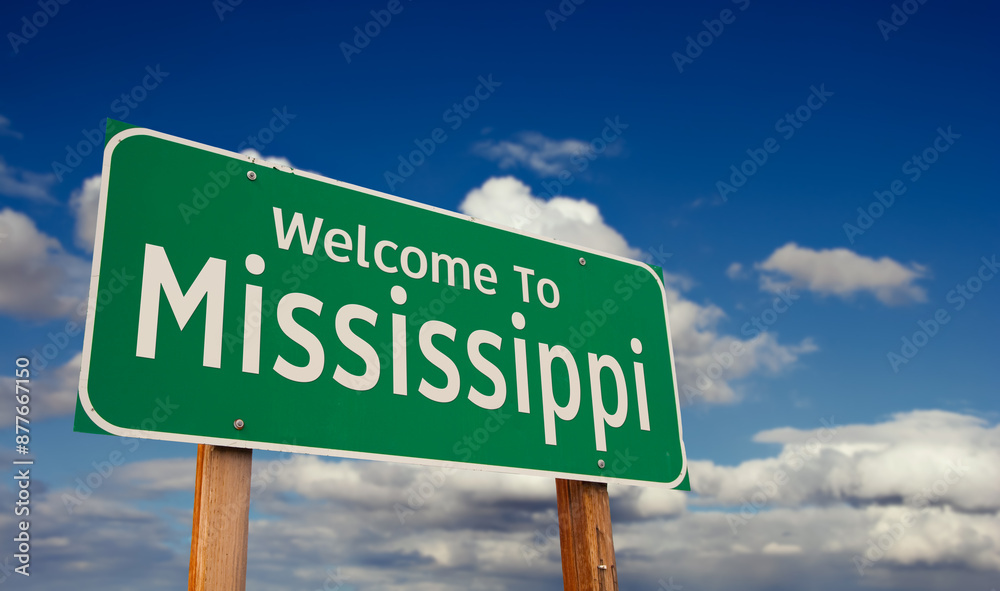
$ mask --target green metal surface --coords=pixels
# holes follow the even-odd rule
[[[87,337],[85,409],[116,428],[147,431],[139,436],[197,442],[215,437],[246,446],[361,457],[371,454],[426,463],[454,463],[505,471],[540,471],[583,479],[637,481],[682,487],[687,481],[660,272],[652,267],[517,233],[441,212],[250,162],[246,157],[216,153],[174,139],[137,134],[109,121],[110,165],[105,171],[104,226]],[[218,368],[204,366],[207,302],[203,298],[182,330],[167,297],[161,288],[154,359],[136,355],[146,245],[162,246],[182,293],[187,291],[210,258],[225,260],[222,358]],[[556,444],[545,443],[539,343],[571,350],[580,384],[579,410],[569,421],[554,417]],[[607,451],[598,450],[588,353],[613,356],[625,380],[628,411],[621,427],[604,426]],[[277,303],[290,293],[306,294],[322,302],[321,314],[297,308],[291,318],[320,341],[325,359],[319,378],[305,382],[291,381],[273,369],[279,356],[296,367],[311,363],[310,353],[278,324]],[[377,313],[375,326],[356,318],[349,329],[379,353],[379,378],[373,388],[356,392],[333,379],[336,367],[357,375],[365,373],[365,361],[338,337],[335,319],[343,306],[356,303]],[[450,383],[446,372],[426,358],[418,340],[421,327],[431,319],[455,328],[455,340],[437,334],[430,342],[457,366],[460,388],[456,399],[442,403],[419,393],[422,380],[438,388]],[[503,373],[507,396],[501,408],[487,411],[469,400],[470,387],[490,396],[496,384],[470,361],[467,343],[472,332],[485,329],[501,338],[501,346],[481,345],[482,355]],[[262,287],[263,300],[258,374],[243,371],[243,332],[247,284]],[[465,290],[460,266],[452,289],[443,270],[436,283],[430,272],[432,252],[467,260],[471,275],[477,264],[486,264],[496,271],[495,295],[484,294],[473,279]],[[428,271],[420,279],[380,270],[373,259],[374,246],[390,239],[399,249],[386,252],[387,264],[399,266],[399,250],[415,246],[427,257]],[[324,219],[312,255],[304,254],[299,234],[282,250],[273,210],[280,207],[286,232],[294,213],[301,213],[308,235],[316,218]],[[406,316],[406,395],[394,393],[393,314]],[[519,412],[514,338],[525,340],[529,412]],[[349,263],[329,259],[323,237],[334,227],[352,236],[353,248],[332,251],[350,257]],[[551,370],[555,404],[564,405],[569,398],[570,376],[566,364],[556,358]],[[618,401],[615,375],[607,369],[600,372],[605,412],[614,414]],[[635,362],[643,364],[649,430],[641,429]],[[536,283],[546,277],[558,287],[559,303],[551,309],[540,302]],[[261,275],[250,274],[244,262],[253,253],[266,262]],[[531,269],[527,304],[515,266]],[[364,226],[367,268],[358,263],[359,224]],[[406,290],[405,304],[396,304],[390,294],[395,285]],[[77,429],[92,432],[103,428],[80,418]],[[512,314],[523,314],[524,330],[514,328]],[[632,339],[641,340],[641,354],[633,352]],[[551,300],[551,287],[541,293]]]

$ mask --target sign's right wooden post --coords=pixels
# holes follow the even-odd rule
[[[618,585],[607,484],[601,483],[556,479],[562,567],[564,587],[565,591],[618,591]]]

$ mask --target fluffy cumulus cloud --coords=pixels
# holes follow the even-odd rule
[[[759,432],[754,441],[782,445],[775,456],[746,461],[736,466],[719,466],[709,462],[693,462],[691,473],[696,505],[733,507],[722,516],[742,548],[766,550],[764,534],[781,535],[773,543],[797,545],[807,555],[841,555],[851,578],[874,575],[870,580],[930,568],[1000,571],[1000,501],[995,492],[1000,473],[1000,427],[974,416],[932,410],[900,413],[878,424],[837,425],[831,416],[820,420],[825,425],[809,430],[782,428]],[[925,582],[917,586],[935,589],[935,583]]]
[[[70,207],[76,219],[74,240],[77,246],[88,252],[93,252],[101,187],[101,175],[99,174],[86,179],[81,187],[77,189],[71,194]]]
[[[672,343],[676,360],[677,379],[682,405],[699,402],[730,403],[741,399],[731,382],[760,371],[775,374],[796,363],[802,355],[813,352],[818,349],[811,339],[806,338],[795,344],[784,344],[779,341],[776,332],[760,330],[747,323],[742,326],[750,329],[744,334],[753,336],[746,339],[720,332],[719,325],[727,316],[722,309],[711,303],[698,303],[684,297],[683,290],[690,288],[690,282],[669,273],[665,276]]]
[[[781,445],[778,450],[730,467],[699,460],[690,463],[694,493],[611,485],[609,489],[621,588],[792,589],[808,578],[810,589],[989,589],[1000,574],[1000,502],[994,492],[1000,458],[1000,428],[974,416],[938,411],[903,412],[876,424],[841,424],[827,416],[812,429],[774,428],[756,434],[756,443]],[[339,582],[357,589],[552,589],[561,585],[554,482],[545,478],[256,452],[251,489],[249,588],[262,590],[334,588]],[[25,588],[55,588],[81,578],[113,588],[175,589],[185,581],[194,471],[194,459],[151,459],[115,443],[127,460],[105,479],[92,476],[90,464],[64,482],[51,482],[38,492],[38,544],[34,560],[47,574]],[[10,528],[12,516],[0,514],[0,527]],[[105,450],[91,464],[99,464],[111,455]],[[90,477],[94,490],[78,489]]]
[[[996,483],[1000,481],[1000,428],[974,416],[931,410],[900,413],[881,423],[838,426],[834,417],[823,418],[825,425],[812,430],[782,428],[758,432],[753,441],[781,445],[778,456],[745,462],[735,467],[702,462],[692,469],[692,483],[697,492],[713,503],[740,504],[783,472],[788,476],[788,482],[778,486],[775,494],[768,494],[768,504],[786,506],[846,504],[860,507],[890,505],[919,505],[922,498],[929,507],[947,506],[965,513],[989,514],[1000,511],[1000,498],[996,493]]]
[[[497,162],[501,169],[524,167],[532,170],[542,176],[555,176],[564,170],[568,170],[571,157],[586,154],[592,148],[588,142],[576,139],[554,140],[536,132],[522,132],[513,139],[500,141],[487,140],[474,144],[473,151],[484,158]]]
[[[753,440],[783,447],[773,455],[724,468],[705,461],[692,462],[692,482],[697,494],[613,485],[609,488],[622,586],[655,587],[660,578],[703,588],[791,589],[802,574],[812,572],[817,589],[862,588],[886,577],[908,581],[907,588],[942,589],[934,575],[921,583],[918,573],[932,567],[951,571],[951,580],[986,580],[1000,572],[1000,503],[993,492],[1000,463],[1000,429],[976,417],[939,411],[916,411],[898,414],[878,424],[841,425],[828,416],[812,430],[784,428],[762,431]],[[341,573],[363,588],[510,588],[559,586],[559,555],[553,484],[549,479],[298,457],[258,467],[256,506],[261,515],[255,552],[277,566],[303,552],[312,554],[313,567],[300,572],[312,585],[320,585],[330,556],[340,557]],[[859,574],[854,557],[864,557],[871,541],[884,547]],[[338,509],[305,515],[288,497]],[[308,542],[295,542],[299,526],[309,530]],[[787,477],[772,486],[775,471],[783,467]],[[343,539],[343,531],[356,532],[354,539]],[[954,568],[968,571],[956,577]],[[270,473],[269,485],[260,476]]]
[[[674,520],[636,522],[615,530],[620,579],[629,578],[655,590],[657,581],[671,580],[684,588],[707,589],[790,590],[803,588],[803,581],[809,581],[806,588],[820,590],[904,589],[927,590],[978,588],[989,590],[998,577],[997,542],[1000,538],[1000,519],[995,514],[983,516],[957,513],[947,508],[930,508],[915,515],[912,524],[894,537],[883,537],[902,517],[904,510],[898,507],[872,507],[864,509],[838,506],[826,508],[779,508],[760,512],[735,534],[726,520],[736,509],[689,512]],[[872,543],[877,550],[868,565],[865,556]]]
[[[39,202],[54,203],[55,201],[50,192],[51,187],[55,184],[56,179],[53,173],[37,173],[8,165],[0,156],[0,195],[15,198],[23,198]]]
[[[69,316],[76,312],[81,302],[85,301],[89,282],[90,262],[66,252],[58,240],[40,231],[30,217],[8,208],[0,211],[0,314],[29,319],[48,319]]]
[[[698,303],[684,297],[682,292],[692,287],[691,281],[668,273],[665,277],[672,339],[683,403],[703,402],[724,403],[736,401],[740,396],[729,383],[757,371],[777,372],[795,363],[802,354],[816,351],[816,346],[808,339],[796,344],[781,344],[773,332],[754,331],[750,340],[720,333],[718,326],[727,317],[722,309],[712,303]],[[534,196],[528,186],[514,177],[490,178],[467,195],[459,207],[463,213],[517,229],[632,258],[642,258],[642,251],[631,246],[619,232],[606,224],[597,206],[583,200],[559,196],[548,200]]]
[[[761,272],[761,285],[764,290],[777,291],[786,288],[802,288],[824,295],[832,295],[846,299],[861,293],[869,293],[886,305],[897,305],[926,301],[926,290],[915,283],[928,275],[928,269],[916,263],[902,264],[888,257],[875,259],[859,255],[845,248],[815,250],[789,243],[774,251],[766,260],[754,266]]]
[[[606,224],[597,206],[585,200],[561,196],[546,200],[533,195],[530,187],[514,177],[509,176],[489,179],[480,187],[469,192],[459,207],[460,211],[468,215],[524,231],[626,257],[639,258],[643,255],[639,250],[629,246],[625,238],[616,230]]]

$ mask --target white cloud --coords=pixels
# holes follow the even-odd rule
[[[672,517],[677,516],[685,512],[687,505],[688,493],[683,491],[667,490],[656,488],[621,485],[610,485],[609,494],[615,507],[616,520],[620,521],[642,520],[646,519]]]
[[[656,588],[661,579],[685,588],[766,590],[799,588],[807,576],[810,590],[893,588],[929,591],[946,588],[990,589],[1000,569],[1000,503],[995,494],[998,428],[972,416],[938,411],[911,411],[876,424],[834,425],[835,432],[781,428],[760,431],[754,441],[782,444],[782,450],[729,467],[693,460],[690,473],[697,494],[615,485],[609,487],[617,560],[622,588]],[[462,589],[548,589],[560,585],[560,555],[553,479],[255,452],[249,548],[249,579],[256,590],[319,589],[339,573],[351,587],[447,591]],[[70,516],[62,502],[94,468],[89,460],[63,482],[50,481],[31,499],[38,508],[36,562],[49,565],[39,589],[68,586],[80,577],[106,588],[174,589],[186,579],[194,466],[193,457],[144,459],[142,449],[104,478]],[[907,505],[907,491],[931,487],[944,475],[941,460],[954,453],[966,459],[971,469],[925,509]],[[798,470],[787,468],[787,480],[758,509],[747,504],[773,474],[773,468],[804,444],[806,463]],[[891,541],[881,558],[859,575],[852,560],[867,551],[870,541]],[[853,471],[860,485],[875,485],[866,493],[838,494]],[[149,503],[183,494],[180,508]],[[14,516],[0,513],[0,528],[11,528]],[[732,518],[743,514],[748,518],[733,531]],[[98,465],[110,455],[102,448],[92,464]]]
[[[48,490],[49,482],[34,474],[31,503],[31,559],[28,578],[12,573],[18,562],[9,554],[5,554],[6,566],[0,566],[5,580],[18,580],[18,589],[39,590],[60,588],[145,589],[160,591],[181,588],[186,580],[188,554],[178,549],[186,545],[183,532],[189,537],[191,528],[190,511],[185,515],[158,514],[155,509],[127,502],[108,494],[110,487],[104,486],[90,493],[85,502],[72,513],[68,512],[61,499],[63,495],[73,495],[76,487],[84,491],[89,490],[84,481],[92,467],[87,466],[78,476],[81,480]],[[0,518],[0,526],[9,531],[16,531],[17,523],[12,511]],[[94,458],[95,464],[108,461],[107,453]],[[44,568],[38,563],[51,565]]]
[[[926,291],[914,282],[927,276],[928,272],[925,267],[915,263],[904,265],[888,257],[874,259],[857,254],[845,248],[815,250],[789,243],[774,251],[767,260],[754,266],[762,271],[761,287],[771,292],[790,287],[804,288],[823,295],[834,295],[846,299],[858,293],[869,292],[887,306],[926,301]]]
[[[273,166],[285,167],[291,169],[295,168],[292,164],[289,159],[279,156],[262,156],[260,152],[252,148],[248,148],[241,151],[240,153]]]
[[[252,490],[262,491],[254,500],[256,511],[264,517],[252,532],[261,543],[254,551],[276,571],[283,560],[275,552],[295,563],[308,565],[311,559],[320,565],[323,552],[343,557],[351,582],[362,587],[398,589],[523,588],[517,583],[524,577],[526,588],[541,589],[559,581],[558,527],[555,512],[555,487],[552,479],[474,471],[413,467],[374,462],[332,461],[324,458],[296,456],[274,469],[268,485],[257,479]],[[676,517],[684,512],[685,493],[623,486],[609,487],[614,515],[622,523],[635,520]],[[287,505],[288,494],[331,509],[304,523],[302,508]],[[322,583],[322,569],[305,567],[297,572],[314,586]],[[301,539],[302,534],[314,541],[308,544],[286,543],[290,539]],[[352,537],[337,535],[336,531],[353,531]],[[267,474],[267,469],[260,465],[258,473]],[[317,539],[325,546],[317,551]],[[483,587],[472,586],[474,579]]]
[[[38,230],[33,220],[27,216],[8,208],[0,211],[0,297],[0,312],[19,318],[46,319],[69,316],[75,312],[80,302],[85,301],[89,282],[90,262],[65,252],[59,241]]]
[[[512,176],[490,178],[480,187],[469,192],[459,207],[460,211],[468,215],[512,227],[519,230],[541,235],[625,257],[639,258],[643,255],[640,250],[630,247],[620,233],[606,224],[597,206],[585,200],[566,197],[555,197],[547,201],[532,194],[530,187]]]
[[[868,581],[889,577],[895,588],[942,588],[941,580],[918,580],[928,567],[945,568],[951,577],[962,576],[962,568],[977,581],[976,570],[1000,572],[1000,499],[996,494],[996,482],[1000,481],[1000,428],[977,417],[937,410],[901,412],[878,424],[835,425],[806,430],[781,428],[759,432],[753,441],[782,444],[782,450],[732,466],[720,466],[708,461],[691,461],[692,485],[697,494],[688,503],[702,509],[664,522],[637,521],[615,529],[616,540],[627,537],[629,548],[641,548],[639,568],[647,569],[665,556],[683,557],[688,574],[678,573],[678,578],[695,577],[702,581],[720,555],[748,554],[766,561],[760,570],[741,570],[743,564],[727,561],[727,570],[744,573],[744,585],[716,584],[711,587],[771,588],[784,587],[766,574],[782,556],[794,554],[799,564],[813,573],[819,588],[836,588],[836,581],[858,581],[852,558],[864,555],[872,539],[883,545],[884,557],[865,572]],[[785,572],[788,582],[796,576],[791,568]]]
[[[700,402],[726,403],[740,399],[729,383],[761,369],[776,372],[796,362],[800,355],[817,350],[808,338],[797,345],[780,344],[773,333],[765,332],[750,340],[719,334],[717,326],[726,317],[722,309],[709,303],[703,305],[684,298],[680,291],[692,288],[692,282],[680,276],[667,273],[665,277],[672,338],[678,374],[678,385],[682,391],[683,403]],[[490,178],[479,188],[471,190],[459,207],[462,213],[519,229],[626,257],[641,258],[642,251],[631,246],[619,232],[605,223],[598,207],[586,201],[565,197],[556,197],[547,201],[533,195],[530,188],[515,177]],[[727,355],[736,344],[744,351],[717,375],[712,370],[720,355]]]
[[[127,494],[140,498],[147,498],[174,492],[194,491],[196,472],[196,458],[163,458],[157,459],[126,463],[121,467],[119,476],[121,485],[127,488]]]
[[[773,554],[777,555],[798,554],[802,554],[802,549],[800,546],[792,544],[782,544],[774,542],[770,542],[762,548],[762,554]]]
[[[631,572],[633,576],[650,582],[671,575],[675,582],[686,587],[695,581],[701,589],[798,589],[806,579],[811,590],[916,589],[989,588],[1000,570],[1000,518],[995,514],[980,515],[960,514],[945,508],[931,508],[922,513],[884,553],[884,557],[859,575],[853,563],[854,556],[864,556],[870,540],[878,540],[889,525],[898,523],[904,510],[899,507],[875,506],[862,509],[841,505],[829,507],[778,508],[759,512],[734,534],[727,520],[733,510],[688,512],[676,519],[639,521],[615,527],[616,549],[620,573]]]
[[[77,353],[62,365],[57,367],[50,365],[44,368],[32,366],[32,386],[30,390],[30,419],[33,423],[58,416],[72,415],[75,409],[82,357],[82,353]],[[0,409],[0,424],[14,425],[14,405],[2,405]],[[71,342],[67,335],[66,342]]]
[[[37,420],[58,416],[72,414],[75,409],[82,359],[82,353],[78,353],[59,367],[50,375],[42,373],[43,377],[36,386],[32,407],[32,418]]]
[[[317,587],[323,583],[323,555],[336,555],[344,573],[359,587],[437,589],[484,588],[541,588],[558,583],[560,558],[553,483],[550,479],[461,471],[442,476],[438,470],[367,462],[338,462],[320,458],[294,457],[253,502],[259,518],[251,527],[251,552],[259,578],[277,581],[283,569],[294,564],[297,580]],[[687,512],[684,492],[611,485],[616,554],[621,575],[631,579],[631,587],[655,587],[658,580],[672,576],[678,585],[697,580],[706,588],[767,589],[793,587],[803,571],[812,572],[816,589],[840,589],[855,578],[850,557],[865,550],[870,536],[876,537],[900,519],[903,506],[872,503],[859,507],[840,502],[817,506],[806,501],[763,508],[734,534],[727,519],[743,502],[703,496],[697,502],[715,507]],[[947,505],[926,508],[873,571],[905,574],[909,566],[937,566],[978,570],[1000,571],[1000,515],[959,513]],[[855,428],[872,428],[892,440],[892,426],[850,425],[837,432],[838,439]],[[895,477],[899,485],[919,475],[897,470]],[[937,589],[934,581],[918,581],[906,588]],[[413,508],[400,523],[398,507]],[[693,479],[701,469],[700,462],[692,467]],[[287,498],[306,499],[290,505]]]
[[[717,466],[710,462],[699,462],[692,470],[692,485],[710,504],[721,503],[738,505],[762,488],[757,484],[771,482],[779,469],[789,475],[789,482],[778,487],[776,495],[769,495],[773,504],[787,506],[847,504],[860,506],[911,503],[924,494],[933,505],[946,505],[965,512],[1000,512],[1000,498],[996,494],[996,483],[1000,481],[1000,426],[991,426],[978,417],[936,410],[918,411],[894,414],[891,419],[872,425],[859,424],[807,430],[784,428],[762,431],[753,438],[755,442],[780,444],[783,448],[777,456],[747,461],[737,466]]]
[[[36,173],[8,165],[2,157],[0,157],[0,195],[16,198],[23,198],[40,202],[55,203],[54,199],[49,191],[56,181],[55,175],[51,173]]]
[[[744,268],[741,263],[737,262],[732,262],[727,268],[725,272],[727,277],[733,280],[736,280],[746,278],[748,275],[747,271]]]
[[[0,115],[0,136],[11,137],[17,139],[23,139],[23,134],[11,128],[11,121],[6,116]]]
[[[97,218],[101,186],[101,175],[97,174],[85,180],[81,187],[73,192],[70,199],[70,207],[76,219],[75,234],[75,244],[88,252],[93,252],[95,238]]]
[[[542,176],[555,176],[567,169],[573,156],[585,154],[591,148],[588,142],[576,139],[553,140],[537,132],[529,132],[519,133],[513,141],[503,141],[485,140],[477,143],[472,147],[475,153],[487,159],[498,162],[501,169],[506,169],[522,166],[529,168]]]
[[[737,401],[741,398],[730,383],[758,371],[778,372],[796,363],[801,356],[818,349],[811,339],[803,339],[799,344],[781,344],[775,332],[759,332],[751,339],[742,339],[732,335],[720,334],[718,326],[727,316],[722,309],[711,303],[700,304],[685,298],[681,292],[692,287],[688,280],[666,273],[665,277],[672,342],[676,361],[678,388],[682,403],[689,404],[694,402],[729,403]]]

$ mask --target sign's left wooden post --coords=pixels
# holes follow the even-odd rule
[[[252,450],[239,448],[200,444],[198,449],[188,591],[244,591],[246,584],[247,551],[252,457]]]

